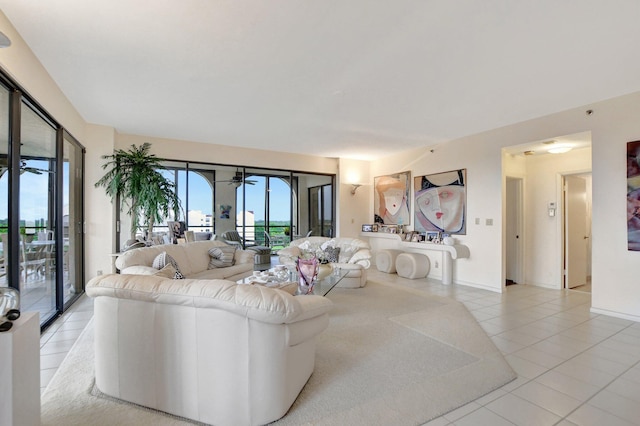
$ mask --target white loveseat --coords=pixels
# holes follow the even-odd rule
[[[237,249],[234,255],[234,262],[232,266],[208,269],[210,260],[208,250],[214,247],[227,246],[224,242],[220,241],[209,240],[192,242],[184,244],[165,244],[129,250],[120,255],[116,260],[115,265],[122,274],[133,274],[150,275],[158,273],[158,269],[153,268],[153,260],[164,251],[176,261],[179,270],[186,278],[203,279],[226,279],[234,281],[250,276],[253,270],[255,253],[247,250]]]
[[[86,294],[94,299],[95,355],[96,386],[100,391],[113,397],[212,425],[256,425],[269,423],[281,417],[287,412],[313,371],[315,360],[315,337],[328,326],[332,302],[321,296],[293,296],[283,291],[256,285],[244,285],[224,280],[177,280],[147,275],[114,274],[95,277],[87,285]]]
[[[342,270],[348,271],[347,276],[342,279],[338,284],[339,287],[355,288],[365,287],[367,278],[367,270],[371,264],[371,256],[370,247],[368,243],[362,240],[346,237],[330,238],[326,237],[312,236],[293,240],[287,248],[279,250],[278,254],[280,263],[286,265],[294,265],[296,260],[303,252],[300,246],[312,248],[313,251],[321,250],[323,246],[340,247],[338,262],[331,262],[333,268],[339,267]]]

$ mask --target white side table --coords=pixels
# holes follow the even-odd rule
[[[28,426],[41,425],[40,390],[40,328],[38,312],[26,312],[17,320],[13,322],[13,327],[9,331],[0,333],[0,425]]]

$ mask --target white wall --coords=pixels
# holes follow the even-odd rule
[[[113,154],[114,128],[95,125],[87,125],[86,139],[85,172],[85,268],[87,279],[97,275],[98,269],[106,273],[110,273],[112,260],[111,253],[115,252],[114,207],[102,188],[96,189],[94,185],[105,173],[101,166],[104,162],[101,156]],[[124,223],[123,234],[128,236],[129,225]]]
[[[185,161],[196,161],[200,162],[268,168],[334,174],[338,172],[338,163],[337,159],[307,155],[289,154],[265,150],[258,150],[211,144],[124,134],[117,133],[115,148],[127,149],[133,144],[140,145],[145,142],[152,143],[152,152],[161,158]]]
[[[370,215],[368,209],[362,207],[371,204],[373,190],[372,186],[373,178],[369,176],[369,162],[347,159],[340,159],[338,179],[336,187],[337,189],[336,203],[337,218],[336,225],[338,229],[336,236],[358,238],[362,228],[362,224],[368,224],[373,223],[373,214]],[[357,189],[355,194],[350,194],[353,188],[352,183],[364,183],[365,185]]]

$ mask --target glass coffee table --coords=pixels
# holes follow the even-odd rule
[[[264,279],[252,275],[237,281],[238,284],[244,284],[263,285],[272,288],[281,288],[288,287],[292,284],[297,284],[298,274],[293,271],[287,279],[283,280],[271,279],[271,277]],[[325,296],[348,274],[348,270],[338,269],[340,270],[333,270],[331,274],[317,281],[311,294],[316,295]]]

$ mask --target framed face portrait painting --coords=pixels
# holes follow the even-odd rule
[[[398,173],[374,178],[374,222],[387,225],[391,224],[396,225],[409,225],[411,217],[410,212],[410,189],[411,179],[410,172],[406,172]]]
[[[415,220],[414,229],[419,232],[442,232],[461,235],[466,234],[466,169],[414,177],[414,211]]]
[[[627,142],[627,216],[628,238],[628,250],[633,251],[640,251],[640,141]]]

